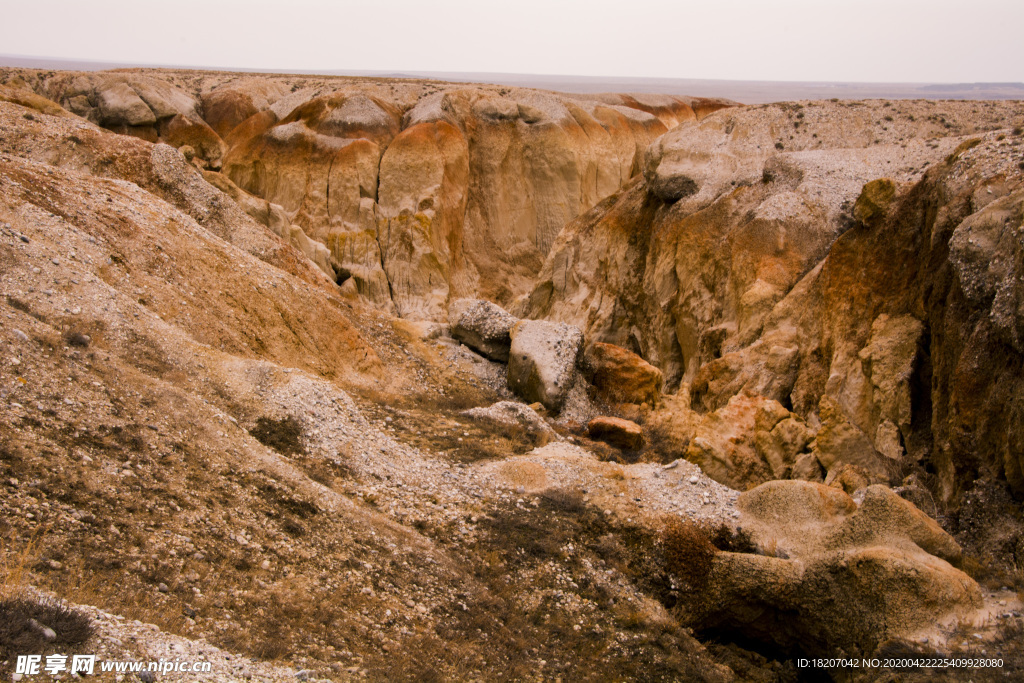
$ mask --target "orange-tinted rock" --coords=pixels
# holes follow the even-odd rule
[[[663,381],[663,374],[659,369],[649,364],[636,354],[621,347],[600,342],[595,342],[586,347],[584,355],[584,372],[586,377],[595,387],[604,399],[616,403],[627,403],[656,405],[659,399]]]
[[[160,139],[175,147],[180,148],[186,145],[190,146],[196,154],[208,163],[211,168],[216,169],[220,168],[223,158],[227,151],[227,146],[219,136],[202,120],[196,121],[186,118],[180,114],[162,121],[158,129]]]
[[[588,435],[593,439],[602,441],[621,449],[635,451],[642,449],[644,441],[642,428],[634,422],[620,418],[605,416],[593,418],[587,425]]]

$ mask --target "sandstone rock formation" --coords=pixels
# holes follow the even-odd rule
[[[828,653],[840,648],[849,655],[873,653],[883,643],[952,622],[968,614],[981,603],[981,591],[974,581],[950,564],[960,561],[960,547],[930,518],[884,486],[871,486],[859,506],[843,492],[819,484],[774,480],[739,496],[742,523],[766,554],[717,553],[712,570],[698,589],[702,597],[690,618],[702,627],[734,632],[786,647],[798,646],[807,653]]]
[[[400,680],[413,660],[431,680],[564,679],[779,680],[796,650],[831,655],[932,647],[956,653],[958,633],[1001,657],[1020,621],[1013,591],[980,591],[959,564],[989,586],[1009,585],[1020,559],[1021,406],[1024,112],[1017,103],[800,103],[720,111],[682,98],[634,95],[570,96],[522,89],[391,80],[161,71],[79,74],[0,69],[0,487],[1,564],[24,562],[32,587],[95,586],[97,599],[150,621],[185,613],[173,626],[196,643],[216,642],[229,677],[283,680],[295,672],[250,663],[289,657],[308,666],[298,677],[343,675],[334,664],[352,663],[354,677]],[[711,523],[708,575],[674,574],[660,529],[665,515]],[[610,450],[578,437],[589,423],[590,434],[642,452],[633,464],[607,461]],[[508,360],[504,368],[461,346],[451,333]],[[507,301],[529,290],[511,315],[467,295]],[[964,544],[964,551],[931,519],[898,496],[917,501]],[[618,417],[595,420],[594,394]],[[509,385],[540,404],[512,403]],[[656,131],[680,124],[647,151]],[[96,121],[65,111],[45,93]]]
[[[632,421],[620,418],[607,416],[601,416],[590,420],[587,426],[588,435],[595,440],[603,441],[611,445],[624,450],[637,451],[642,448],[644,442],[642,429],[639,425]]]
[[[663,383],[662,371],[648,363],[641,357],[621,347],[600,342],[595,342],[587,345],[584,351],[583,362],[583,371],[585,376],[603,399],[616,403],[648,404],[653,406],[658,403]]]
[[[41,86],[44,94],[70,111],[112,131],[129,134],[153,142],[162,141],[177,147],[189,144],[206,165],[218,170],[228,149],[223,140],[202,118],[199,103],[193,95],[160,78],[136,74],[88,73],[84,74],[60,74],[49,79]]]
[[[68,108],[112,130],[192,148],[202,165],[222,170],[242,190],[283,208],[289,219],[310,238],[328,247],[348,288],[384,308],[412,318],[443,319],[450,299],[477,294],[507,304],[526,289],[562,225],[619,187],[637,172],[646,144],[682,120],[694,120],[728,104],[722,101],[658,96],[597,96],[590,98],[488,86],[463,87],[405,82],[383,85],[363,81],[209,76],[197,78],[171,73],[156,75],[64,74],[39,82],[36,87]]]
[[[581,351],[583,336],[579,330],[570,326],[542,321],[521,320],[512,327],[508,369],[508,383],[510,388],[527,401],[538,401],[548,409],[557,412],[562,408],[576,377],[576,361]]]
[[[203,176],[205,180],[235,201],[250,217],[269,228],[286,242],[296,248],[327,275],[332,281],[337,279],[337,271],[339,267],[328,249],[320,243],[309,239],[301,228],[291,223],[283,208],[254,196],[237,187],[228,177],[213,171],[204,171]]]
[[[308,79],[288,77],[249,77],[164,72],[35,74],[34,88],[72,111],[111,130],[188,149],[202,169],[221,170],[243,191],[283,208],[290,222],[330,250],[338,277],[347,290],[407,318],[442,320],[451,299],[479,295],[506,305],[527,290],[561,227],[638,174],[647,144],[682,121],[694,121],[732,103],[720,100],[654,95],[570,95],[483,85],[469,87],[411,81],[384,84],[350,79]]]
[[[668,392],[687,384],[693,409],[713,415],[741,395],[776,400],[819,435],[811,444],[793,433],[800,448],[784,458],[764,438],[756,461],[776,463],[748,481],[751,485],[788,469],[810,478],[857,471],[860,482],[897,481],[915,466],[939,475],[943,499],[954,499],[957,486],[988,467],[1019,483],[1021,466],[1014,452],[1016,400],[996,404],[995,394],[1012,397],[1019,373],[1006,364],[1015,356],[1015,247],[1007,241],[1022,172],[1012,157],[1022,140],[1006,126],[1023,116],[1014,104],[993,104],[976,117],[971,105],[940,103],[787,103],[721,111],[674,129],[647,150],[644,175],[566,227],[554,245],[532,293],[511,309],[516,314],[579,325],[590,340],[615,344],[632,350],[663,371]],[[696,445],[701,463],[717,460],[709,449]],[[999,130],[966,141],[964,136],[986,128]],[[961,393],[968,385],[976,388],[971,400]],[[997,272],[1007,278],[997,294]],[[978,384],[966,376],[985,376]]]

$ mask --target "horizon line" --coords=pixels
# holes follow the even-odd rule
[[[519,72],[497,72],[363,69],[285,69],[262,67],[237,67],[185,64],[169,64],[109,61],[47,56],[0,53],[0,67],[45,69],[56,68],[44,62],[64,63],[79,66],[81,71],[100,71],[120,69],[194,70],[216,72],[238,72],[270,75],[380,77],[416,80],[445,80],[449,77],[466,78],[511,78],[564,79],[601,82],[634,81],[674,83],[711,83],[760,84],[766,85],[775,84],[813,86],[897,86],[967,88],[976,87],[1024,89],[1024,82],[976,81],[960,81],[956,82],[934,81],[771,80],[757,79],[644,76],[587,75],[577,74],[550,74]],[[38,66],[30,64],[11,64],[9,60],[42,63]]]

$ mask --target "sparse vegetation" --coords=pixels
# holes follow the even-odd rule
[[[64,336],[64,340],[69,346],[83,348],[87,348],[91,341],[90,337],[78,331],[69,331]]]
[[[250,434],[261,443],[285,455],[294,455],[304,453],[304,448],[302,441],[303,428],[298,420],[292,416],[276,419],[264,416],[257,419],[254,427],[250,430]]]
[[[699,586],[711,571],[716,549],[712,543],[707,530],[699,524],[674,518],[670,518],[665,522],[661,537],[663,549],[668,570],[686,581],[692,586]]]
[[[33,654],[68,653],[77,650],[94,635],[94,626],[87,616],[59,601],[31,597],[24,595],[19,597],[7,597],[0,600],[0,674],[8,678],[13,672],[13,665],[17,655],[29,653]]]

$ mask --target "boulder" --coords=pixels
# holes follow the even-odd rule
[[[648,363],[640,356],[620,346],[599,342],[595,342],[588,345],[584,351],[583,366],[585,376],[594,386],[602,398],[613,403],[629,403],[638,404],[647,403],[652,406],[658,403],[663,382],[663,374],[659,369]]]
[[[583,335],[578,328],[560,323],[554,323],[545,321],[521,320],[512,327],[508,369],[509,388],[527,401],[540,401],[548,409],[556,412],[561,409],[573,384],[577,359],[581,351]]]
[[[641,450],[644,442],[642,428],[634,422],[625,419],[607,416],[601,416],[593,419],[587,424],[588,435],[593,439],[605,442],[617,448],[634,451]]]
[[[510,428],[514,431],[522,430],[536,445],[543,445],[556,438],[555,432],[538,414],[534,409],[523,404],[511,401],[501,401],[490,406],[473,408],[465,411],[461,414],[472,419],[506,429]]]
[[[871,654],[886,641],[908,637],[920,629],[953,623],[965,618],[981,605],[981,590],[972,579],[949,563],[959,561],[960,547],[928,516],[884,486],[869,486],[860,507],[843,491],[810,482],[772,481],[739,496],[740,522],[763,554],[716,553],[711,571],[699,588],[700,598],[691,602],[681,601],[684,620],[696,627],[730,631],[784,648],[798,645],[810,654]]]
[[[476,299],[461,299],[452,303],[449,308],[449,322],[451,326],[451,336],[487,357],[500,362],[508,362],[511,343],[511,331],[517,320],[502,308],[488,301]]]

